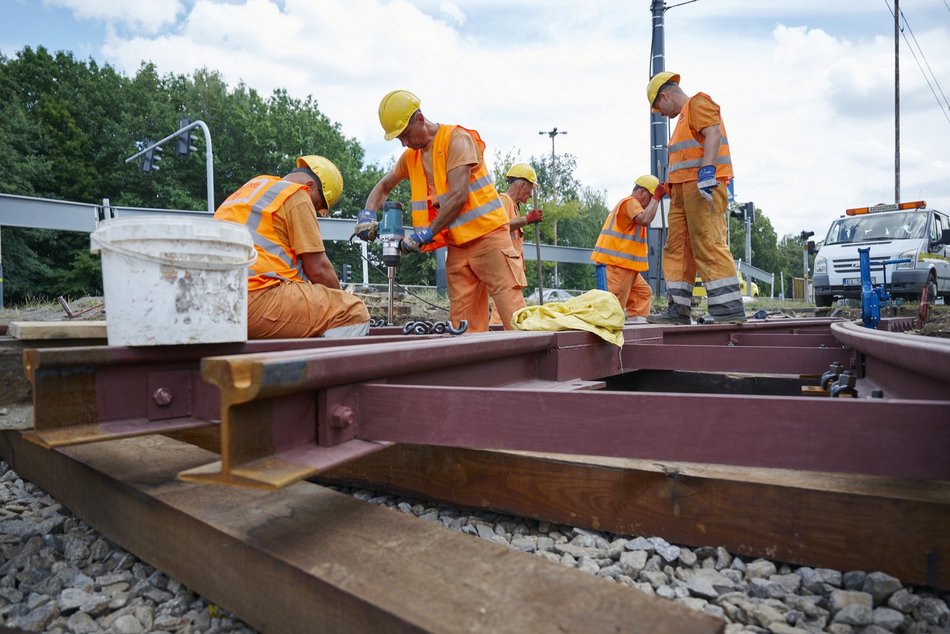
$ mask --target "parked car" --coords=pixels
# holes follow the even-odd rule
[[[697,275],[692,296],[692,304],[697,305],[702,299],[706,299],[707,294],[701,278]],[[741,294],[745,297],[750,296],[747,292],[747,283],[742,274],[737,271],[737,275],[740,283],[740,288]],[[751,289],[751,298],[759,298],[759,287],[753,280]]]
[[[544,289],[543,292],[544,303],[565,301],[572,298],[574,295],[567,291],[562,289]],[[535,291],[526,297],[526,302],[529,304],[538,304],[538,293],[536,289]]]

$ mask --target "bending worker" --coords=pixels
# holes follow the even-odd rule
[[[508,186],[507,191],[499,195],[508,217],[509,229],[512,245],[521,258],[522,268],[526,270],[526,264],[523,253],[524,231],[525,226],[542,222],[542,211],[538,209],[532,209],[523,216],[519,213],[520,206],[530,199],[537,184],[537,173],[529,163],[515,163],[508,171],[506,175]],[[498,310],[492,310],[490,325],[503,324]]]
[[[652,291],[642,274],[648,269],[648,255],[647,228],[655,217],[659,200],[665,195],[665,189],[653,175],[643,175],[635,180],[635,185],[630,195],[622,199],[607,216],[591,257],[594,262],[605,264],[608,290],[617,297],[626,314],[628,323],[645,323],[651,307]]]
[[[468,331],[488,331],[488,301],[482,283],[492,298],[506,327],[510,328],[512,313],[526,305],[521,290],[526,284],[521,258],[511,242],[507,215],[484,162],[483,153],[485,146],[477,132],[455,125],[444,125],[427,120],[421,111],[419,98],[406,90],[394,90],[381,99],[378,114],[387,140],[398,139],[407,150],[402,154],[393,169],[376,184],[359,214],[356,232],[361,239],[372,239],[375,235],[376,212],[399,182],[409,179],[411,187],[413,233],[402,240],[401,248],[407,252],[424,252],[447,246],[446,275],[450,307],[449,318],[457,328],[461,320],[468,320]]]
[[[368,333],[370,316],[363,302],[355,296],[342,290],[336,273],[325,252],[317,220],[318,215],[325,217],[342,192],[343,182],[341,174],[332,162],[321,156],[309,155],[297,158],[297,168],[282,178],[266,175],[258,176],[246,183],[223,202],[215,212],[214,219],[246,225],[251,232],[257,254],[256,262],[250,267],[248,282],[248,335],[250,339],[360,336]]]
[[[727,243],[726,207],[728,182],[733,176],[729,146],[719,107],[707,94],[699,93],[689,98],[679,86],[680,75],[669,72],[659,72],[651,79],[647,88],[647,95],[653,111],[668,117],[679,117],[669,144],[668,192],[671,198],[668,235],[663,254],[663,270],[668,292],[668,307],[666,312],[647,318],[652,323],[690,324],[690,301],[697,271],[706,288],[709,314],[718,322],[742,322],[746,321],[735,265]]]

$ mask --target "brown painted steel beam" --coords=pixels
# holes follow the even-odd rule
[[[194,429],[218,421],[219,396],[216,387],[203,381],[200,374],[200,360],[209,355],[258,353],[300,349],[319,349],[338,346],[405,341],[403,337],[380,336],[367,338],[252,341],[241,344],[141,347],[94,346],[90,347],[30,348],[23,352],[24,369],[33,387],[34,430],[26,437],[42,446],[51,447],[145,434]]]
[[[489,333],[461,338],[393,343],[385,346],[359,346],[210,358],[203,360],[203,378],[219,387],[221,396],[221,460],[180,474],[184,480],[273,488],[282,487],[354,458],[383,449],[387,443],[355,438],[349,412],[335,409],[341,398],[354,389],[347,384],[377,380],[437,380],[446,385],[474,377],[491,384],[499,380],[519,381],[546,374],[541,366],[557,339],[554,333]],[[338,387],[337,398],[327,398],[321,391]]]
[[[689,394],[601,392],[539,392],[531,390],[390,385],[363,385],[348,398],[354,413],[357,439],[487,449],[503,449],[806,470],[941,480],[950,480],[950,426],[946,422],[947,401],[928,401]]]
[[[516,452],[495,452],[414,445],[399,445],[319,475],[319,480],[419,497],[625,535],[660,535],[672,543],[694,546],[722,545],[731,553],[749,557],[763,557],[796,564],[844,570],[880,570],[907,582],[950,589],[950,483],[856,475]]]
[[[38,484],[108,538],[236,615],[261,632],[286,632],[567,632],[714,633],[723,631],[723,622],[710,616],[559,565],[453,531],[304,482],[277,492],[202,486],[175,480],[176,472],[209,461],[208,452],[166,438],[149,436],[48,451],[22,440],[16,433],[0,434],[0,453],[20,475]]]

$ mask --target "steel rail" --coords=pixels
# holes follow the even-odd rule
[[[514,449],[945,479],[950,475],[938,454],[950,447],[940,414],[948,401],[947,376],[925,377],[903,391],[887,365],[848,345],[851,329],[833,320],[812,319],[695,326],[637,326],[624,329],[625,345],[619,350],[587,332],[493,332],[456,338],[388,336],[346,340],[293,341],[151,349],[96,348],[31,350],[25,354],[36,403],[36,429],[26,437],[46,447],[152,433],[185,430],[220,422],[220,461],[181,473],[185,479],[270,488],[282,487],[399,442],[470,448]],[[867,396],[874,385],[888,385],[890,399],[816,399],[805,394],[827,393],[809,385],[834,362],[861,374],[860,395]],[[656,378],[640,387],[622,377],[655,376],[686,393],[695,387],[688,372],[750,375],[754,379],[726,395],[658,392]],[[928,345],[923,348],[936,357],[926,364],[944,368],[950,348]],[[695,442],[671,443],[663,430]],[[908,335],[876,333],[891,343]],[[886,422],[910,417],[916,422],[901,426]]]

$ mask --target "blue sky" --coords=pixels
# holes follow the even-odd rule
[[[493,152],[534,156],[550,154],[550,139],[537,133],[555,126],[570,133],[557,138],[556,150],[577,156],[577,176],[587,185],[606,192],[609,205],[627,193],[636,177],[649,171],[648,107],[645,96],[650,40],[650,0],[526,1],[290,0],[3,0],[0,52],[10,57],[25,46],[71,51],[78,59],[90,57],[133,75],[143,60],[152,61],[161,73],[189,73],[202,66],[219,71],[231,85],[241,80],[265,94],[282,87],[295,97],[315,96],[322,111],[366,147],[368,160],[386,166],[401,149],[384,141],[375,112],[380,98],[392,88],[407,88],[419,95],[428,118],[478,129]],[[684,90],[708,92],[722,107],[735,163],[737,199],[754,201],[768,215],[780,236],[810,229],[820,235],[845,208],[894,199],[893,21],[883,0],[699,0],[666,12],[667,68],[682,73]],[[901,44],[902,110],[902,199],[925,198],[932,206],[950,211],[950,123],[934,98],[903,40]],[[950,94],[950,7],[945,0],[904,0],[900,6],[945,94]]]

